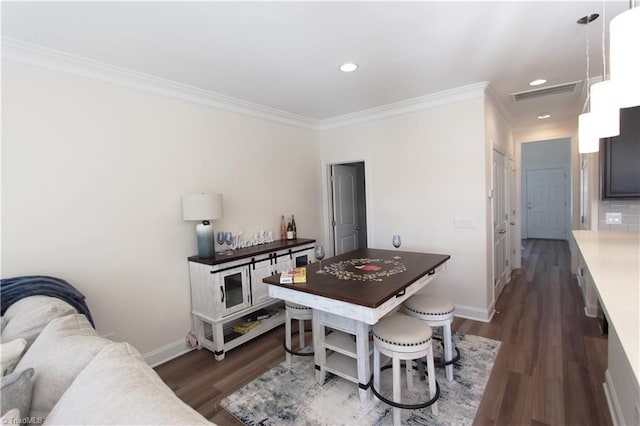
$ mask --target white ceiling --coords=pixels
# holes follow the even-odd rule
[[[391,2],[9,2],[2,1],[2,36],[163,78],[215,93],[319,121],[485,81],[489,82],[516,129],[540,125],[537,114],[544,111],[553,114],[544,124],[575,120],[584,103],[581,91],[563,95],[553,95],[515,103],[509,94],[533,89],[527,82],[537,78],[546,78],[549,82],[538,88],[585,80],[587,34],[590,42],[590,77],[602,75],[602,23],[610,19],[628,8],[628,1],[597,1]],[[337,67],[347,60],[360,65],[357,71],[347,74],[340,72]],[[576,24],[577,18],[597,12],[601,17],[588,26]]]

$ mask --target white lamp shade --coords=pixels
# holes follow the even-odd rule
[[[617,85],[612,81],[603,81],[592,85],[590,89],[591,103],[591,112],[594,117],[595,135],[601,138],[617,136],[620,134],[620,111],[618,105],[618,94]]]
[[[610,70],[611,80],[624,89],[618,92],[618,108],[626,108],[640,105],[640,56],[638,52],[640,41],[640,7],[636,7],[628,10],[613,18],[610,24]]]
[[[195,220],[200,221],[218,219],[223,217],[223,207],[222,194],[208,194],[201,193],[197,194],[187,194],[182,197],[183,213],[183,220]]]
[[[594,123],[595,117],[592,113],[584,113],[578,116],[578,143],[579,153],[590,153],[599,151],[599,139],[595,132],[595,127]]]

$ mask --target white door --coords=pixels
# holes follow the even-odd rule
[[[527,238],[560,239],[566,239],[566,198],[565,194],[566,182],[566,168],[528,169],[526,174],[527,206]]]
[[[333,218],[335,253],[337,255],[354,250],[359,248],[358,239],[359,236],[357,195],[357,171],[355,166],[351,165],[332,165],[332,180],[333,204]]]
[[[508,236],[509,222],[507,180],[507,168],[505,155],[498,151],[493,150],[493,206],[494,250],[494,301],[498,297],[509,277],[508,252]]]

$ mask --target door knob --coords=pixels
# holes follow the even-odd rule
[[[356,226],[355,230],[360,231],[361,229],[361,227],[360,226]]]
[[[506,230],[501,230],[500,229],[499,234],[505,234],[506,232]]]

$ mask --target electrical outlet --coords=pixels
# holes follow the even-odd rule
[[[605,220],[606,224],[622,224],[622,214],[620,213],[606,213],[605,216]]]

